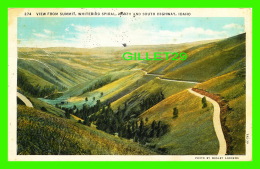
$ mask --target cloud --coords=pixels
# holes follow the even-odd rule
[[[110,46],[121,46],[123,42],[129,45],[144,45],[163,44],[180,43],[212,39],[226,38],[229,35],[224,31],[214,31],[209,29],[205,29],[198,27],[189,27],[184,29],[180,31],[168,30],[158,30],[151,27],[150,29],[143,27],[143,28],[138,26],[140,22],[135,22],[134,20],[133,24],[127,23],[117,27],[95,27],[76,25],[73,26],[77,32],[75,35],[78,40],[80,47],[87,47]]]
[[[35,37],[47,38],[48,36],[44,34],[40,33],[33,33],[33,35],[37,36]]]
[[[170,33],[176,43],[180,43],[196,41],[206,40],[213,39],[219,39],[228,37],[228,36],[227,32],[223,31],[215,31],[210,29],[206,29],[199,27],[187,27],[189,28],[184,28],[183,30],[175,32]]]
[[[238,24],[233,23],[229,24],[225,25],[224,24],[223,29],[229,33],[229,34],[233,36],[233,35],[240,34],[244,32],[245,32],[244,27],[245,26]]]
[[[51,31],[46,29],[42,30],[47,34],[51,34],[53,32]]]
[[[183,29],[184,30],[179,33],[188,35],[192,34],[203,35],[205,35],[214,37],[215,36],[223,35],[224,31],[214,31],[209,29],[205,29],[198,27],[191,27],[187,28]]]
[[[57,40],[61,40],[64,39],[65,41],[65,35],[55,35],[55,33],[49,30],[45,29],[44,28],[42,32],[44,33],[32,33],[34,36],[42,38],[39,40],[42,41],[43,41],[43,39],[51,41]]]
[[[53,33],[52,31],[45,29],[43,29],[43,33],[35,33],[37,31],[33,29],[32,31],[35,32],[31,34],[35,35],[34,36],[42,38],[49,38],[49,35]]]
[[[241,25],[233,23],[229,24],[226,25],[222,27],[225,29],[243,29],[245,28]]]
[[[197,41],[213,39],[217,39],[226,38],[243,32],[243,26],[236,24],[228,24],[224,26],[220,29],[218,31],[197,26],[198,27],[186,27],[181,30],[177,30],[173,27],[169,27],[168,30],[163,30],[158,27],[158,25],[152,25],[154,22],[149,21],[150,18],[125,18],[120,25],[103,26],[93,27],[95,26],[72,24],[67,25],[59,32],[54,32],[47,29],[43,29],[41,33],[33,32],[33,35],[42,39],[36,38],[30,41],[31,45],[36,45],[48,47],[55,46],[87,48],[107,46],[122,46],[122,43],[126,43],[128,45],[145,45],[168,44],[174,44]]]

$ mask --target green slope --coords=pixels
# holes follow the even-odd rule
[[[215,42],[213,42],[192,47],[183,51],[188,54],[188,59],[184,61],[174,61],[170,60],[166,61],[162,61],[159,63],[155,63],[150,66],[146,68],[148,72],[152,73],[163,74],[163,77],[171,79],[178,79],[183,80],[198,81],[202,82],[214,77],[227,73],[231,71],[237,70],[245,66],[245,34],[241,34],[236,36]]]
[[[67,119],[57,117],[40,111],[33,108],[29,108],[25,106],[18,106],[18,137],[17,135],[18,143],[18,154],[21,155],[84,155],[82,154],[89,155],[87,154],[96,155],[136,155],[134,154],[142,155],[149,154],[154,155],[155,153],[135,143],[128,140],[116,137],[97,130],[72,121]]]
[[[64,101],[70,102],[64,107],[71,107],[75,105],[79,108],[85,103],[92,107],[98,99],[103,103],[110,103],[115,113],[119,108],[124,109],[124,113],[130,120],[143,119],[148,119],[147,124],[151,124],[155,120],[159,120],[170,126],[169,131],[160,138],[153,139],[149,145],[159,150],[164,150],[166,154],[180,154],[189,155],[193,154],[204,155],[216,154],[218,150],[218,142],[212,124],[212,106],[208,102],[208,107],[203,109],[201,103],[201,99],[189,93],[186,89],[193,87],[203,89],[211,93],[220,95],[228,104],[231,109],[220,117],[228,130],[228,134],[231,138],[229,154],[245,154],[245,71],[245,33],[223,40],[207,41],[173,45],[134,46],[127,48],[100,48],[88,49],[66,48],[48,48],[44,49],[24,48],[19,49],[19,56],[27,59],[18,61],[19,71],[23,72],[33,85],[50,85],[68,88],[61,97],[53,100],[30,98],[37,109],[46,108],[48,112],[63,117],[64,112],[48,104],[55,104]],[[51,116],[37,110],[40,117],[32,117],[34,124],[30,124],[27,118],[37,111],[19,106],[19,110],[22,115],[26,127],[36,128],[35,133],[39,132],[39,125],[48,125],[45,134],[49,130],[60,136],[66,132],[70,133],[65,144],[69,148],[61,153],[84,154],[126,154],[147,154],[154,153],[134,143],[110,135],[65,119],[54,117],[58,127],[53,124],[48,126]],[[167,60],[151,62],[145,61],[124,61],[121,57],[122,52],[165,52],[165,50],[187,52],[189,56],[186,61],[177,61]],[[162,91],[165,99],[156,104],[144,112],[141,112],[141,103],[155,95],[159,95]],[[28,141],[22,144],[22,154],[33,153],[31,148],[35,144],[37,153],[47,153],[39,148],[40,144]],[[196,85],[191,83],[170,81],[164,78],[203,82]],[[178,107],[180,117],[172,119],[173,107]],[[52,69],[55,75],[43,64],[27,60],[33,58],[38,59]],[[85,133],[88,137],[80,138],[79,134],[75,133],[75,126],[80,129],[81,135]],[[143,70],[150,73],[159,74],[161,78],[147,74]],[[52,152],[59,152],[56,142]],[[114,150],[110,145],[118,145]],[[66,124],[64,131],[59,129]],[[26,148],[27,142],[31,147]],[[27,133],[23,127],[22,132]],[[87,96],[89,101],[84,101]],[[74,146],[78,150],[72,150]],[[107,141],[109,146],[105,147]],[[99,87],[98,83],[103,83]],[[42,124],[40,119],[44,119]],[[69,142],[74,142],[70,146]],[[94,145],[99,145],[96,149]]]
[[[221,114],[221,118],[225,127],[228,129],[227,135],[233,139],[229,143],[231,147],[229,151],[230,154],[245,154],[245,136],[246,114],[246,107],[245,102],[246,104],[245,85],[246,87],[245,78],[245,69],[241,69],[212,79],[194,87],[198,88],[203,89],[211,93],[217,94],[221,96],[227,103],[230,109],[223,114]]]
[[[40,85],[39,86],[41,87],[48,86],[52,87],[53,85],[53,84],[36,75],[24,69],[20,68],[18,68],[17,72],[19,76],[24,76],[27,80],[28,78],[29,83],[33,85],[34,86]]]
[[[137,88],[130,93],[127,94],[117,100],[113,102],[112,102],[111,106],[113,110],[117,110],[119,106],[120,107],[123,108],[125,104],[127,104],[127,108],[125,114],[128,114],[135,111],[139,111],[140,109],[140,103],[144,100],[154,95],[156,95],[161,92],[162,92],[165,98],[169,97],[170,96],[175,93],[177,93],[183,90],[191,87],[195,85],[193,84],[182,82],[178,82],[163,80],[157,77],[153,79]]]
[[[159,149],[165,149],[167,154],[180,155],[212,155],[218,153],[218,142],[213,125],[213,107],[209,102],[207,108],[202,108],[201,99],[188,92],[189,91],[185,90],[167,98],[154,106],[148,110],[141,114],[139,118],[146,119],[147,117],[148,121],[147,124],[151,124],[154,120],[157,121],[159,120],[170,126],[168,132],[159,139],[154,139],[151,144],[152,145]],[[177,118],[173,118],[173,108],[177,108],[179,112]]]

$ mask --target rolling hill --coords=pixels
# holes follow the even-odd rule
[[[33,108],[28,108],[24,106],[18,106],[18,155],[76,155],[102,155],[143,154],[141,155],[150,154],[156,154],[156,153],[137,144],[137,143],[124,139],[113,136],[101,131],[96,130],[73,121],[42,112]]]
[[[173,79],[185,80],[196,81],[202,82],[214,77],[227,73],[234,70],[237,70],[245,66],[245,34],[241,34],[236,36],[214,42],[209,43],[195,46],[183,51],[188,54],[188,59],[185,61],[176,61],[172,62],[171,60],[163,61],[160,63],[154,63],[150,65],[146,68],[148,72],[152,73],[161,74],[166,78]]]
[[[168,45],[150,45],[122,47],[110,47],[86,49],[78,48],[18,48],[18,90],[28,97],[33,102],[34,108],[29,108],[18,105],[18,130],[26,136],[20,136],[19,150],[21,154],[112,154],[158,154],[181,155],[206,155],[217,154],[219,145],[213,125],[213,107],[209,101],[204,108],[201,99],[188,92],[188,88],[196,88],[220,97],[227,108],[221,115],[221,122],[228,145],[227,154],[235,154],[240,155],[245,154],[245,72],[245,33],[225,39]],[[153,61],[143,60],[135,60],[127,61],[120,58],[123,52],[164,52],[166,51],[177,52],[186,52],[188,56],[187,60],[174,61],[170,60]],[[46,145],[45,149],[41,149],[41,141],[32,139],[31,134],[25,131],[31,127],[35,134],[39,133],[41,128],[44,128],[43,140],[54,139],[54,135],[64,140],[64,152],[59,147],[56,139]],[[178,116],[174,117],[174,108],[178,109]],[[48,146],[52,147],[52,151],[47,150]],[[69,133],[65,138],[63,133]],[[65,119],[69,115],[72,119]],[[118,133],[119,137],[113,135]],[[37,92],[42,94],[37,96]],[[52,134],[47,133],[52,130]]]

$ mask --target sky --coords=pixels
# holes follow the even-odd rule
[[[37,47],[41,48],[48,47],[70,47],[87,48],[111,46],[122,46],[122,42],[128,45],[146,45],[169,44],[174,44],[213,39],[220,39],[230,37],[244,32],[244,18],[238,17],[167,17],[73,17],[27,17],[29,18],[21,17],[18,20],[18,47]]]

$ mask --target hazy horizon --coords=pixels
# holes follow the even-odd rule
[[[123,42],[129,46],[152,45],[160,45],[177,44],[208,40],[222,39],[244,33],[244,19],[238,17],[228,18],[230,17],[220,18],[213,17],[209,18],[196,17],[196,18],[189,17],[182,18],[168,17],[164,17],[120,18],[115,17],[103,18],[94,18],[18,18],[18,47],[44,48],[53,47],[93,48],[100,47],[122,47]]]

